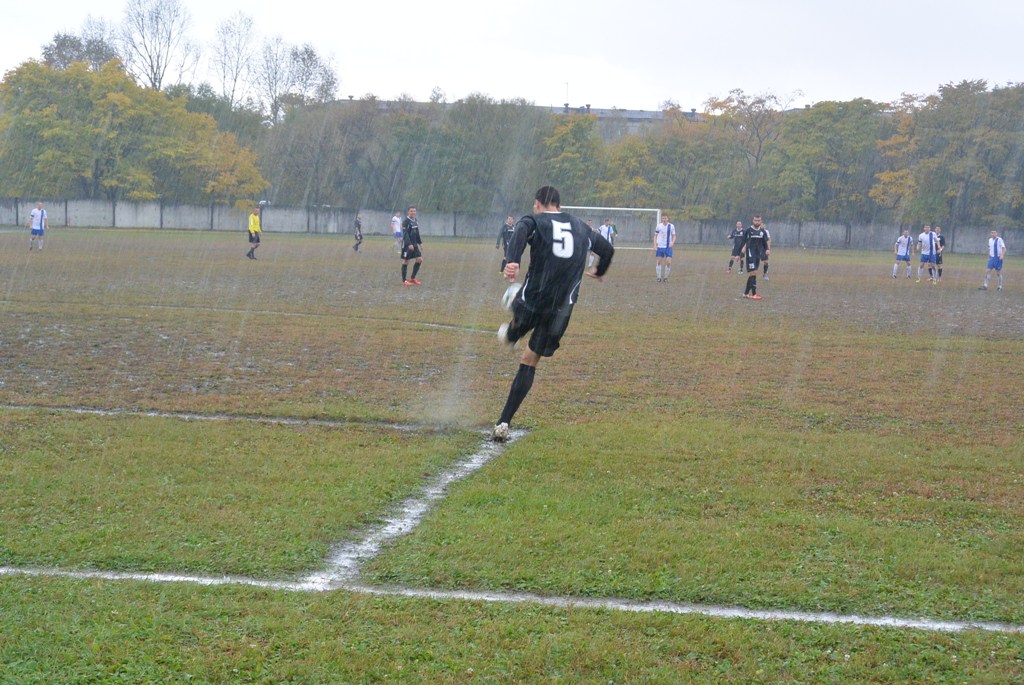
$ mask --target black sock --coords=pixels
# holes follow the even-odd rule
[[[743,294],[751,293],[752,290],[756,292],[756,284],[755,286],[756,279],[756,275],[749,275],[747,280],[746,287]]]
[[[421,264],[419,262],[415,262],[413,266],[412,277],[414,279],[415,279],[418,272]]]
[[[525,364],[520,364],[518,371],[515,378],[512,383],[506,403],[498,423],[510,423],[513,417],[532,386],[535,374],[536,368]]]
[[[766,263],[763,268],[763,274],[766,276],[768,272],[768,266]]]
[[[938,267],[938,278],[940,278],[941,280],[943,268],[942,270],[941,266],[939,269]]]
[[[404,283],[407,279],[407,271],[408,267],[405,263],[401,267],[401,275]]]
[[[731,258],[728,265],[728,269],[732,270],[731,269],[733,266],[734,260],[732,259]]]

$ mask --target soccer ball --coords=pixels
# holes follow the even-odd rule
[[[522,286],[518,283],[512,283],[505,291],[501,298],[501,305],[506,310],[511,310],[512,304],[519,292]]]

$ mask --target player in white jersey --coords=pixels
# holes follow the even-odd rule
[[[998,234],[997,230],[992,230],[988,242],[988,258],[986,275],[983,284],[978,290],[987,290],[990,282],[990,277],[994,271],[998,276],[998,283],[997,290],[1002,290],[1003,282],[1002,269],[1006,251],[1006,245],[1004,240]]]
[[[603,221],[602,225],[598,227],[597,232],[611,244],[614,244],[614,237],[615,229],[611,222],[610,218],[606,217]],[[588,268],[594,265],[595,254],[591,251],[588,262]]]
[[[930,282],[933,286],[936,282],[935,265],[938,252],[938,239],[935,233],[931,229],[930,225],[925,225],[922,232],[918,237],[918,247],[920,255],[920,260],[916,282],[920,284],[923,268],[927,265]]]
[[[38,202],[37,207],[31,211],[29,220],[30,236],[30,252],[34,247],[34,243],[38,237],[39,249],[43,249],[45,230],[48,226],[48,216],[44,208],[42,202]]]
[[[667,282],[670,276],[673,253],[673,248],[677,235],[675,226],[670,222],[667,214],[663,214],[661,223],[655,227],[654,243],[656,262],[657,282]],[[664,276],[662,275],[664,262]]]
[[[899,267],[901,261],[905,263],[906,267],[906,278],[911,279],[911,259],[913,252],[913,239],[910,235],[909,229],[904,229],[901,236],[898,237],[894,245],[895,263],[892,272],[892,278],[896,280]]]
[[[403,245],[402,222],[401,212],[396,210],[391,220],[391,227],[392,233],[395,243],[395,250],[400,253],[402,250]]]

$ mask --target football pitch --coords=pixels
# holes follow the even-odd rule
[[[759,278],[760,302],[741,299],[745,276],[725,273],[729,250],[677,246],[670,282],[656,283],[651,249],[620,249],[604,283],[587,280],[561,350],[540,365],[534,387],[515,420],[516,439],[500,447],[485,440],[505,400],[519,357],[496,341],[503,282],[493,241],[426,239],[420,287],[403,287],[391,238],[370,237],[357,255],[348,236],[266,235],[256,262],[246,259],[245,233],[65,229],[49,231],[44,252],[29,252],[26,232],[0,234],[0,615],[0,683],[341,683],[1018,682],[1024,680],[1024,277],[1009,258],[1004,290],[979,292],[985,257],[950,255],[940,285],[891,276],[891,254],[773,249],[769,282]]]

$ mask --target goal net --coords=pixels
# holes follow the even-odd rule
[[[594,207],[592,206],[561,206],[562,209],[585,221],[591,221],[595,230],[607,221],[615,228],[614,235],[616,244],[620,245],[624,243],[650,243],[653,238],[655,226],[661,221],[662,210],[654,208]]]

